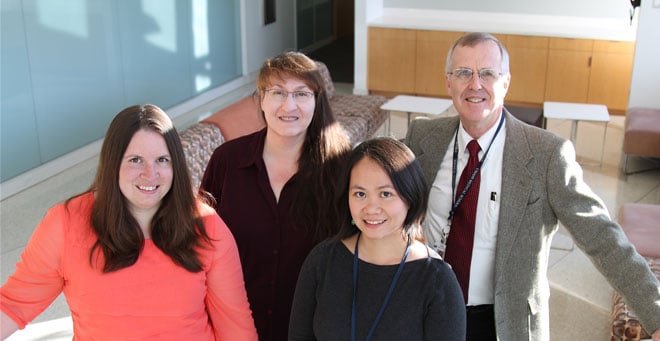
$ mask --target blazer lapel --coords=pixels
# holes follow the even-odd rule
[[[499,217],[496,258],[495,263],[496,283],[507,270],[507,260],[513,249],[513,245],[520,230],[532,185],[532,174],[528,168],[529,163],[534,157],[529,145],[523,122],[516,120],[505,108],[506,120],[506,135],[503,155],[502,184],[502,198]]]

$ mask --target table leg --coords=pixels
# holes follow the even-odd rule
[[[577,131],[578,120],[573,120],[572,122],[570,135],[570,139],[577,151],[576,143]]]
[[[385,123],[385,133],[387,137],[391,136],[391,111],[388,111],[388,117]]]
[[[412,112],[407,112],[407,129],[410,125],[411,119],[411,116]]]
[[[605,125],[603,137],[603,141],[601,149],[600,166],[601,167],[602,167],[604,154],[604,151],[606,139],[607,130],[608,122],[605,122]]]

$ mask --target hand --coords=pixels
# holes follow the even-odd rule
[[[659,328],[654,331],[656,332],[653,332],[652,336],[652,340],[655,341],[660,341],[660,328]]]
[[[0,314],[0,340],[4,340],[12,334],[17,330],[18,330],[18,325],[7,315],[3,312],[1,313]]]

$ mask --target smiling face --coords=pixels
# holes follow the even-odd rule
[[[447,84],[449,93],[452,97],[454,105],[460,115],[462,123],[473,137],[477,138],[496,123],[502,110],[504,99],[508,89],[510,80],[510,74],[502,69],[502,57],[496,42],[489,40],[479,42],[473,46],[456,46],[453,52],[451,64],[449,70],[453,71],[459,68],[466,68],[474,71],[473,77],[469,81],[464,81],[452,75],[447,75]],[[492,69],[503,74],[496,80],[491,82],[480,79],[478,72],[483,69]]]
[[[301,91],[314,94],[313,90],[304,82],[298,78],[288,77],[281,79],[273,77],[267,90],[262,91],[261,98],[261,105],[267,125],[269,134],[274,134],[283,137],[293,137],[304,138],[304,137],[313,117],[315,108],[315,97],[294,96],[295,92]],[[280,90],[288,93],[283,100],[274,95],[273,90]]]
[[[397,192],[390,178],[384,169],[379,164],[369,157],[365,157],[356,163],[351,172],[348,195],[348,202],[351,215],[356,225],[364,238],[375,239],[387,239],[396,238],[400,241],[404,222],[409,208]]]
[[[128,202],[129,208],[134,215],[149,214],[153,216],[158,209],[164,196],[168,193],[172,185],[173,177],[173,171],[170,154],[164,138],[158,132],[141,129],[134,134],[122,158],[119,173],[119,188]]]

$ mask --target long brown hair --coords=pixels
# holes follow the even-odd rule
[[[197,205],[179,136],[170,119],[164,111],[155,105],[146,104],[130,106],[118,113],[109,126],[102,147],[96,177],[90,189],[95,193],[95,201],[92,209],[91,220],[92,228],[98,238],[90,251],[90,264],[94,265],[94,257],[99,249],[104,257],[103,272],[111,272],[133,265],[137,260],[144,245],[145,239],[142,231],[129,209],[118,183],[118,175],[123,156],[134,134],[140,130],[154,131],[163,136],[170,154],[173,171],[173,181],[171,189],[164,197],[158,210],[152,219],[151,236],[153,243],[177,264],[192,272],[202,271],[202,266],[195,248],[202,246],[202,242],[208,242],[209,238],[197,209]]]
[[[306,135],[298,165],[299,186],[297,194],[292,205],[293,216],[297,219],[296,226],[307,230],[315,241],[319,241],[335,234],[338,227],[337,215],[333,207],[333,201],[338,191],[337,180],[346,157],[351,147],[345,132],[333,114],[318,65],[311,59],[302,53],[290,51],[266,60],[261,69],[256,82],[257,96],[261,98],[274,79],[282,79],[290,76],[301,80],[315,93],[315,107],[312,120],[307,130]]]

